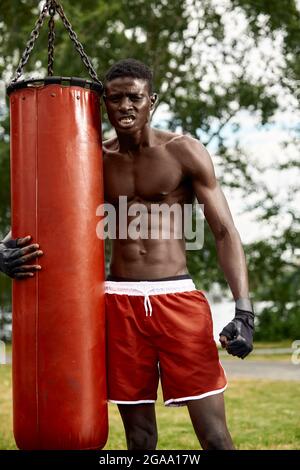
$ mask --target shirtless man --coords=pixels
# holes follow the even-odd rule
[[[197,290],[187,270],[184,239],[176,239],[171,235],[168,239],[116,239],[112,241],[112,255],[109,275],[106,282],[107,341],[108,347],[108,399],[117,404],[124,424],[128,449],[156,449],[157,433],[155,410],[158,380],[161,379],[165,406],[187,406],[195,432],[203,449],[234,449],[226,423],[223,393],[227,384],[213,337],[211,314],[208,302],[202,291]],[[234,224],[228,205],[216,178],[210,155],[201,143],[192,137],[159,130],[151,127],[149,122],[157,97],[152,88],[152,72],[142,63],[132,59],[126,59],[114,64],[106,74],[104,99],[109,119],[116,132],[116,137],[104,142],[104,182],[105,200],[118,209],[119,196],[126,196],[128,209],[133,203],[143,203],[150,212],[152,203],[189,204],[196,197],[204,207],[204,215],[214,235],[219,262],[236,302],[235,317],[220,333],[221,344],[231,354],[243,358],[252,350],[254,313],[249,298],[247,269],[240,237]],[[30,244],[30,238],[19,238],[12,240],[10,234],[0,243],[0,270],[17,280],[32,276],[42,266],[26,264],[42,255],[37,244]]]

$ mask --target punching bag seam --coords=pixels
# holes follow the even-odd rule
[[[36,297],[35,320],[35,325],[36,331],[35,335],[36,339],[35,345],[36,363],[36,422],[36,429],[39,442],[40,440],[39,417],[39,358],[38,354],[39,348],[39,324],[38,320],[39,304],[39,276],[37,271],[36,276]],[[38,156],[39,122],[38,118],[39,108],[39,94],[38,89],[35,90],[36,122],[36,131],[35,154],[35,226],[36,236],[35,240],[38,241],[39,239],[38,226]],[[40,447],[40,441],[39,443],[39,449]]]

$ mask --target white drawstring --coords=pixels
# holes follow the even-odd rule
[[[144,296],[144,307],[146,316],[152,316],[152,306],[149,295],[155,295],[191,291],[197,289],[191,279],[182,279],[184,280],[160,281],[138,281],[133,283],[124,281],[105,281],[105,292],[109,294],[142,295]]]
[[[152,307],[150,299],[148,293],[144,293],[144,306],[146,314],[147,317],[148,315],[148,309],[149,307],[150,316],[152,316]]]

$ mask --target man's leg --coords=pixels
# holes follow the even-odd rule
[[[155,410],[155,405],[151,403],[147,404],[127,405],[117,405],[122,418],[125,430],[128,450],[155,450],[157,443],[157,428]]]
[[[203,449],[208,450],[230,450],[234,449],[234,446],[226,424],[225,410],[223,393],[212,395],[202,399],[192,400],[188,401],[187,405],[193,426],[196,434]]]

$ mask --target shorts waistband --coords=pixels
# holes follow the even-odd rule
[[[152,279],[145,279],[143,280],[139,279],[135,279],[117,276],[116,276],[109,274],[106,279],[106,281],[113,281],[122,282],[120,281],[127,282],[140,282],[144,281],[149,282],[156,282],[173,280],[192,279],[190,274],[185,274],[172,276],[160,278]]]
[[[188,279],[163,280],[159,282],[155,281],[138,281],[134,282],[130,281],[105,281],[105,293],[110,294],[140,296],[144,296],[144,306],[147,317],[149,312],[150,316],[152,316],[152,305],[149,296],[154,295],[184,292],[192,291],[196,290],[196,286],[191,278],[186,278]]]

